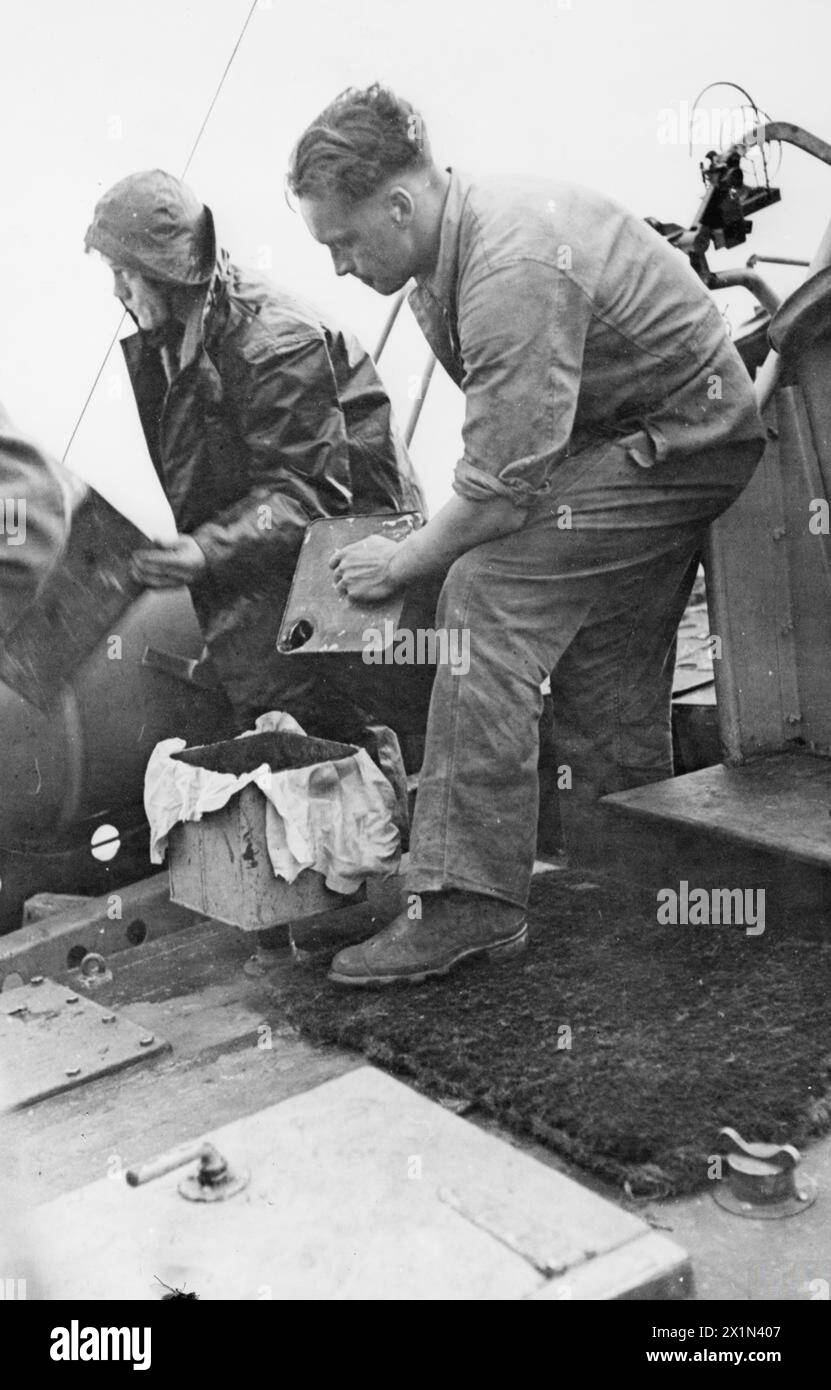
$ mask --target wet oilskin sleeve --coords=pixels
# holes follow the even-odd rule
[[[69,539],[72,509],[86,491],[85,485],[47,457],[36,444],[19,433],[0,405],[0,583],[0,636],[6,634],[15,626],[61,559]]]
[[[592,311],[591,302],[569,276],[549,261],[523,258],[493,269],[460,288],[458,316],[459,344],[464,367],[465,417],[463,432],[464,453],[455,470],[454,491],[471,501],[486,501],[496,496],[508,497],[516,507],[530,507],[535,495],[546,490],[552,470],[565,454],[572,430],[580,387],[584,349]]]
[[[350,509],[351,493],[347,436],[330,359],[323,340],[309,340],[291,349],[275,349],[264,336],[262,342],[247,348],[245,358],[223,373],[225,396],[234,418],[247,473],[248,488],[242,496],[191,532],[206,556],[208,573],[221,580],[292,573],[307,523],[317,516],[339,514]]]

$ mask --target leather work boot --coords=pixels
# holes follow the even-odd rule
[[[422,894],[423,918],[414,921],[403,911],[390,924],[367,941],[340,951],[333,960],[328,978],[341,985],[374,986],[396,983],[418,984],[429,977],[443,975],[467,957],[483,954],[496,960],[509,958],[525,948],[528,936],[524,910],[504,901],[457,890]]]

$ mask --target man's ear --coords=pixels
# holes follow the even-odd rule
[[[396,185],[390,191],[388,197],[388,209],[391,220],[399,227],[409,226],[413,219],[415,211],[415,205],[411,193],[402,185]]]

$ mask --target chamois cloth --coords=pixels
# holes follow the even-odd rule
[[[144,805],[150,827],[150,859],[162,864],[171,830],[178,822],[197,821],[225,806],[244,786],[254,783],[266,798],[266,840],[273,873],[291,884],[304,869],[312,868],[323,875],[329,890],[352,896],[368,877],[394,875],[400,860],[400,835],[394,823],[396,804],[393,788],[363,748],[343,758],[274,772],[267,762],[239,775],[189,765],[174,757],[186,747],[184,739],[170,738],[155,746],[145,773]],[[303,734],[302,728],[289,714],[273,711],[258,717],[254,729],[245,734],[279,732]]]

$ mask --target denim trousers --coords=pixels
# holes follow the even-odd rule
[[[600,796],[672,776],[671,699],[677,629],[691,590],[707,526],[734,501],[753,473],[762,445],[737,443],[644,468],[629,455],[639,435],[576,452],[559,467],[543,506],[531,511],[522,530],[468,550],[450,566],[439,600],[436,628],[457,629],[456,644],[469,643],[469,665],[438,664],[434,681],[412,833],[407,888],[416,893],[457,887],[526,907],[536,844],[541,683],[550,675],[554,709],[561,814],[567,847],[578,852],[597,819]]]

